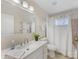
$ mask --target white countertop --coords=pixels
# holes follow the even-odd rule
[[[3,50],[6,51],[5,55],[10,56],[14,58],[19,59],[20,58],[21,59],[27,56],[35,51],[48,42],[46,41],[36,41],[32,42],[31,44],[29,44],[28,48],[29,46],[29,50],[27,50],[27,45],[23,45],[25,46],[21,48],[16,48],[12,50],[9,49]]]
[[[39,41],[35,43],[34,43],[29,46],[29,50],[27,51],[26,49],[26,53],[21,57],[22,59],[30,54],[38,49],[42,46],[48,42],[46,41]]]

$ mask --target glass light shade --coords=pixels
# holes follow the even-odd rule
[[[34,11],[34,7],[33,6],[29,6],[29,10]]]
[[[20,0],[13,0],[14,2],[20,4],[21,3]]]
[[[23,7],[28,8],[28,3],[24,1],[23,3]]]

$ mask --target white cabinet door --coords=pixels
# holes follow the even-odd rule
[[[44,54],[43,52],[44,55],[44,59],[47,59],[47,45],[46,45],[42,48],[44,48],[44,52],[43,50]]]
[[[44,59],[43,51],[43,47],[42,47],[37,50],[33,52],[33,53],[23,59]]]

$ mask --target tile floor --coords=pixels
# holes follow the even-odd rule
[[[62,55],[63,54],[58,54],[56,53],[54,58],[52,58],[48,56],[48,59],[72,59],[74,58],[70,58]]]

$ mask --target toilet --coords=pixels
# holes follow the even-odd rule
[[[52,58],[55,57],[55,53],[56,47],[52,44],[47,44],[48,54],[48,56]]]

